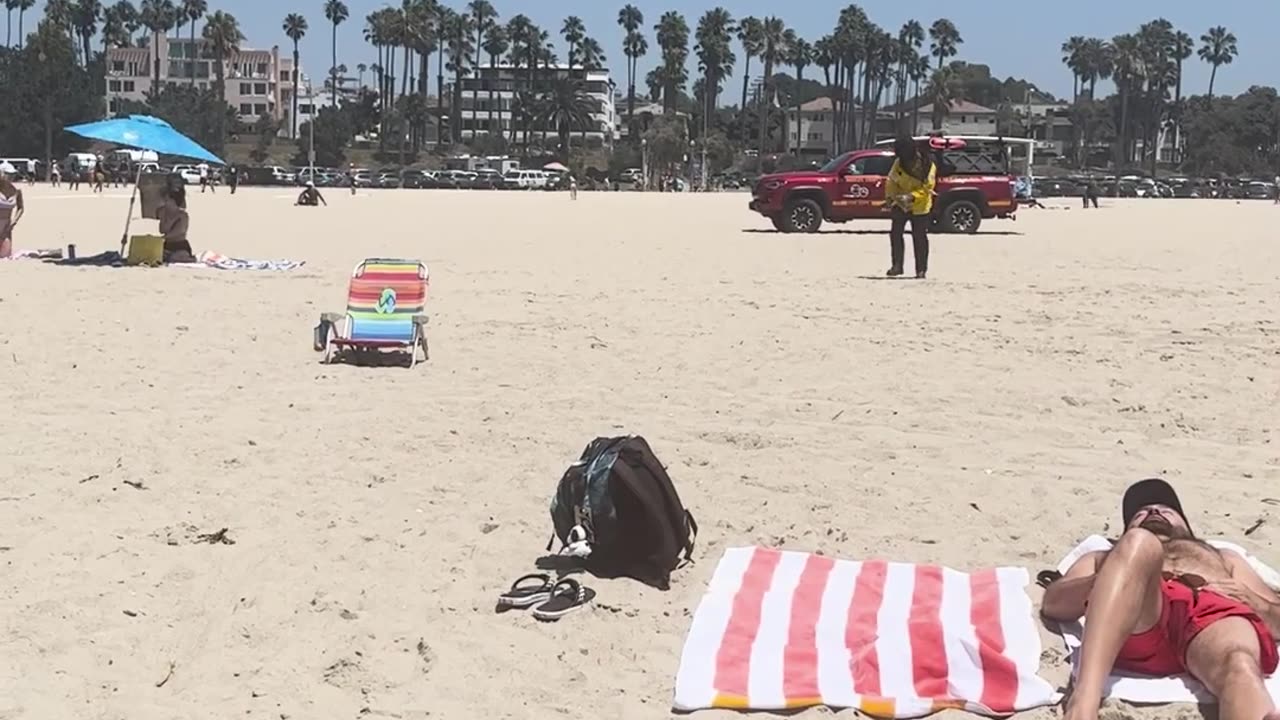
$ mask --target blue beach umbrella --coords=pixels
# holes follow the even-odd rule
[[[221,165],[227,164],[208,150],[176,130],[164,120],[152,116],[134,115],[127,117],[65,127],[66,131],[91,139],[152,151],[162,154],[194,159]],[[140,175],[135,180],[134,190],[131,196],[127,218],[121,241],[121,256],[125,252],[137,191],[137,181]]]
[[[165,154],[200,160],[221,165],[226,165],[221,159],[175,129],[165,121],[152,116],[134,115],[124,118],[119,118],[65,127],[67,131],[87,138]]]

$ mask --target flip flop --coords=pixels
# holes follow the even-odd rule
[[[513,583],[510,590],[501,594],[498,599],[498,606],[508,608],[527,608],[544,602],[551,598],[554,585],[549,575],[539,573],[526,575],[519,578]]]
[[[549,599],[532,610],[532,615],[539,620],[551,621],[559,619],[564,616],[589,604],[596,594],[594,590],[582,586],[575,580],[566,578],[559,581],[552,588]]]

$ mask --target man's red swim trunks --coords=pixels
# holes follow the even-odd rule
[[[1251,609],[1242,603],[1207,590],[1196,591],[1174,578],[1162,582],[1163,607],[1160,620],[1148,631],[1130,636],[1121,649],[1115,665],[1117,669],[1150,676],[1168,676],[1187,672],[1184,661],[1188,646],[1198,633],[1219,620],[1232,617],[1242,617],[1252,624],[1257,634],[1261,649],[1261,668],[1265,676],[1275,672],[1280,661],[1275,639],[1259,616]]]

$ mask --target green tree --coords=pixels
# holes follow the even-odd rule
[[[1238,56],[1238,44],[1236,36],[1223,26],[1216,26],[1208,30],[1200,39],[1203,44],[1198,53],[1199,57],[1205,62],[1211,65],[1212,69],[1208,90],[1208,98],[1212,101],[1214,85],[1219,67],[1231,64],[1234,58]]]
[[[510,48],[507,31],[504,26],[496,24],[486,32],[482,49],[488,56],[492,74],[496,79],[498,63],[502,56],[507,53]],[[487,133],[491,134],[504,135],[495,125],[495,110],[496,106],[495,89],[496,83],[490,83],[489,87]]]
[[[84,67],[88,68],[92,61],[91,43],[98,30],[98,24],[104,12],[100,0],[77,0],[71,7],[71,22],[82,45],[84,61]]]
[[[564,77],[553,79],[547,91],[538,102],[537,121],[540,127],[555,129],[559,142],[559,157],[562,162],[567,162],[569,157],[571,132],[589,127],[592,121],[595,102],[586,94],[583,82]]]
[[[760,56],[764,49],[763,24],[758,18],[749,16],[741,19],[737,26],[737,37],[743,49],[744,69],[740,109],[744,109],[747,107],[750,76],[751,59]]]
[[[147,28],[151,34],[151,43],[154,48],[154,54],[152,78],[152,93],[158,93],[160,88],[160,70],[161,66],[159,38],[175,25],[177,20],[177,10],[171,0],[142,0],[139,13],[139,19],[142,26]]]
[[[206,15],[208,8],[206,0],[183,0],[180,17],[184,18],[189,27],[189,37],[192,47],[193,59],[185,63],[190,79],[190,84],[194,85],[196,81],[196,69],[195,57],[199,56],[195,43],[196,23]]]
[[[320,166],[337,167],[346,162],[345,152],[355,134],[350,113],[335,107],[324,107],[310,120],[301,125],[299,135],[296,141],[297,152],[294,161],[300,164],[307,162],[312,144],[312,132],[314,132],[315,163]]]
[[[959,79],[953,67],[943,67],[934,71],[926,91],[927,98],[932,105],[931,123],[934,130],[941,130],[944,121],[949,114],[952,103],[959,99],[960,87]]]
[[[119,100],[118,115],[124,116],[137,114],[150,115],[163,119],[179,131],[206,147],[213,149],[221,147],[223,127],[238,122],[236,110],[227,104],[215,89],[202,90],[187,84],[170,84],[163,86],[159,94],[147,93],[145,102]]]
[[[648,43],[641,29],[644,23],[643,13],[633,5],[627,4],[619,12],[617,23],[625,30],[624,43],[624,54],[627,59],[627,104],[628,128],[634,128],[634,112],[636,92],[637,68],[638,59],[646,54],[648,49]]]
[[[451,98],[450,127],[451,140],[455,143],[461,142],[462,136],[461,106],[463,76],[469,72],[469,66],[475,50],[473,46],[474,30],[474,21],[470,15],[455,13],[448,18],[448,23],[444,28],[444,39],[449,55],[449,68],[454,72],[454,79]]]
[[[931,55],[937,60],[937,67],[941,68],[946,60],[958,54],[958,46],[964,42],[954,23],[948,19],[943,18],[935,21],[928,31],[931,39]]]
[[[226,101],[225,68],[229,58],[239,52],[241,43],[245,40],[235,17],[229,13],[217,11],[208,17],[203,32],[203,38],[210,44],[214,60],[215,79],[214,92],[225,107]],[[226,113],[217,113],[218,129],[217,141],[211,149],[220,150],[225,142],[227,119]]]
[[[477,69],[477,77],[482,63],[482,53],[488,53],[492,61],[495,53],[489,52],[485,41],[492,30],[501,29],[497,22],[498,13],[489,0],[472,0],[467,4],[475,30],[474,48],[476,53],[473,67]],[[472,139],[478,137],[479,131],[478,95],[480,86],[479,81],[473,85],[471,106],[472,130]],[[491,131],[492,121],[492,92],[495,83],[490,82],[490,102],[489,119],[486,127]],[[496,54],[500,56],[505,49]],[[498,75],[494,72],[494,81]]]
[[[700,19],[695,31],[695,53],[699,60],[699,69],[702,73],[701,92],[694,94],[700,98],[700,112],[703,118],[702,133],[704,138],[709,134],[710,120],[715,112],[724,79],[731,76],[736,59],[732,49],[732,39],[737,28],[730,12],[720,6],[707,11]]]
[[[564,21],[561,30],[561,34],[568,46],[568,67],[572,70],[578,59],[578,48],[586,36],[586,28],[581,18],[576,16],[569,16]]]
[[[804,82],[803,71],[813,63],[813,46],[802,38],[791,37],[788,43],[786,58],[787,64],[795,68],[797,86]],[[800,136],[804,125],[800,122],[801,114],[801,98],[798,94],[794,99],[794,104],[796,112],[797,124],[796,128],[797,140],[795,146],[795,154],[799,156],[804,138]]]
[[[768,125],[775,97],[776,87],[773,77],[774,67],[785,58],[787,35],[787,30],[783,21],[775,16],[762,20],[762,50],[760,56],[764,65],[764,84],[759,122],[759,155],[762,159],[769,149],[768,136]]]
[[[338,107],[338,83],[336,47],[337,30],[339,25],[345,22],[349,17],[349,10],[346,4],[340,0],[326,0],[324,7],[325,16],[331,24],[331,69],[330,81],[331,89],[331,100],[334,107]]]
[[[34,6],[36,0],[17,0],[16,6],[19,12],[18,31],[18,46],[20,50],[25,45],[24,23],[24,18],[25,12]]]
[[[298,136],[298,124],[297,115],[299,88],[299,66],[300,62],[299,43],[305,36],[308,30],[307,20],[301,15],[296,13],[290,13],[283,19],[282,28],[287,37],[293,42],[292,88],[292,106],[290,114],[291,135],[295,140]]]
[[[662,101],[665,113],[675,109],[677,96],[687,81],[686,65],[688,53],[689,28],[682,14],[675,11],[668,11],[662,15],[655,27],[657,41],[662,53],[662,62],[659,68],[662,81]]]
[[[67,152],[82,149],[87,143],[72,135],[58,131],[62,126],[90,121],[97,118],[101,107],[101,96],[94,91],[94,80],[86,69],[78,67],[75,43],[64,30],[46,20],[40,23],[21,50],[0,53],[0,87],[4,88],[5,102],[0,103],[0,147],[16,155],[45,158],[46,163]]]

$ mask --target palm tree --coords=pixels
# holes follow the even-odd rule
[[[474,65],[478,77],[482,61],[482,53],[486,52],[485,47],[486,35],[496,28],[498,13],[489,0],[471,0],[468,6],[474,24],[476,36],[474,41],[475,53]],[[471,113],[473,129],[472,134],[473,139],[478,136],[478,97],[480,82],[473,84]],[[493,85],[496,81],[496,71],[490,82],[491,94]],[[492,111],[490,111],[489,125],[492,121]]]
[[[444,30],[444,40],[448,50],[450,67],[454,72],[454,79],[450,113],[451,121],[451,137],[454,143],[460,142],[462,138],[461,104],[463,75],[467,73],[474,53],[473,43],[474,21],[470,15],[454,13],[450,16]]]
[[[1073,73],[1073,103],[1079,100],[1082,85],[1081,81],[1082,53],[1086,39],[1082,36],[1073,36],[1061,45],[1062,60]]]
[[[326,0],[324,7],[325,17],[330,21],[332,29],[331,52],[332,67],[331,74],[331,104],[336,108],[338,104],[337,95],[337,78],[336,69],[337,65],[336,52],[336,38],[338,26],[349,18],[349,10],[345,3],[340,0]]]
[[[358,63],[356,67],[358,75],[358,86],[362,91],[364,87],[363,78],[364,74],[368,71],[368,66],[364,63]]]
[[[1183,107],[1182,93],[1183,89],[1183,72],[1184,62],[1195,53],[1195,44],[1193,38],[1185,32],[1179,31],[1174,34],[1171,50],[1176,66],[1175,105],[1174,104],[1175,122],[1174,128],[1175,134],[1174,147],[1180,155],[1182,147],[1181,135]]]
[[[578,16],[569,16],[564,21],[561,30],[561,34],[568,46],[568,66],[571,71],[576,62],[579,45],[586,36],[586,30],[583,21]]]
[[[447,6],[437,4],[434,9],[435,25],[439,39],[437,43],[438,60],[437,73],[437,107],[439,114],[443,118],[443,73],[445,69],[444,55],[446,46],[447,30],[450,26],[451,20],[457,13]]]
[[[512,107],[511,142],[515,143],[519,129],[524,128],[526,148],[528,139],[528,127],[532,102],[533,60],[533,35],[537,31],[536,27],[528,17],[518,13],[507,22],[505,34],[509,42],[509,58],[516,80]],[[519,68],[526,62],[528,66],[523,87],[519,83]]]
[[[92,59],[91,43],[93,38],[97,33],[97,25],[102,15],[103,9],[100,0],[77,0],[76,4],[71,8],[72,18],[72,23],[82,43],[85,67],[88,67]]]
[[[688,55],[689,29],[683,15],[676,11],[668,11],[662,15],[655,27],[657,41],[662,53],[661,73],[663,80],[663,103],[664,113],[675,110],[678,91],[683,87],[687,78],[685,67]]]
[[[7,24],[6,47],[7,48],[12,46],[12,29],[13,11],[18,7],[18,0],[5,0],[5,6],[7,13]]]
[[[222,102],[217,120],[219,147],[224,142],[226,134],[225,124],[227,115],[225,111],[226,97],[224,73],[226,63],[229,57],[239,52],[240,45],[245,39],[234,16],[222,11],[215,11],[207,20],[203,32],[204,39],[209,42],[214,55],[215,89]]]
[[[569,156],[570,135],[573,130],[586,128],[591,124],[594,105],[592,98],[586,93],[582,82],[568,77],[558,77],[552,81],[546,92],[539,99],[537,111],[537,121],[540,126],[554,128],[558,135],[561,161],[567,163]]]
[[[299,88],[299,43],[305,36],[308,30],[307,20],[301,15],[296,13],[290,13],[284,19],[282,26],[283,31],[293,44],[292,86],[291,131],[291,137],[296,139],[298,130],[297,115]]]
[[[1116,147],[1116,160],[1117,166],[1129,160],[1129,109],[1133,93],[1141,85],[1145,72],[1140,44],[1138,38],[1131,34],[1116,36],[1111,43],[1114,50],[1114,75],[1121,102],[1121,115],[1119,127],[1119,142]]]
[[[699,59],[699,67],[703,74],[702,87],[703,138],[704,142],[709,131],[710,118],[715,112],[723,79],[731,75],[736,58],[732,50],[732,41],[736,27],[730,12],[720,6],[706,12],[699,20],[695,33],[695,52]]]
[[[152,94],[158,94],[160,89],[160,61],[158,37],[166,33],[174,25],[176,10],[174,6],[169,0],[142,0],[140,8],[139,17],[141,24],[149,30],[152,36],[151,43],[154,48],[154,54],[152,80]]]
[[[138,10],[134,6],[130,0],[119,0],[110,8],[120,24],[126,42],[121,42],[119,46],[128,46],[133,44],[133,36],[140,27]]]
[[[750,65],[752,57],[759,57],[763,49],[763,27],[761,21],[757,18],[749,16],[742,18],[738,25],[737,37],[743,48],[744,58],[744,70],[740,110],[746,111],[748,94],[750,78]]]
[[[637,59],[646,54],[648,47],[646,39],[641,31],[644,21],[643,13],[633,5],[627,4],[619,11],[617,23],[625,30],[624,45],[624,54],[627,59],[627,79],[628,85],[627,104],[629,133],[634,121],[635,92]]]
[[[896,60],[898,65],[896,79],[898,90],[896,102],[897,107],[896,116],[900,120],[904,113],[907,101],[908,87],[911,77],[911,66],[916,59],[922,46],[926,36],[923,26],[916,20],[908,20],[900,29],[897,37],[896,52]]]
[[[931,55],[937,59],[937,67],[941,67],[945,60],[955,56],[958,52],[958,46],[964,42],[953,22],[945,17],[934,22],[928,31],[931,39]]]
[[[761,37],[763,44],[760,56],[764,64],[764,85],[759,114],[759,155],[762,160],[768,148],[767,130],[776,88],[772,76],[775,66],[785,59],[787,29],[783,21],[776,17],[768,17],[761,22]]]
[[[35,5],[35,0],[17,0],[16,7],[19,12],[19,31],[18,46],[20,50],[23,46],[25,41],[24,30],[24,13]]]
[[[72,13],[71,0],[46,0],[45,11],[46,21],[61,32],[74,39],[76,35],[72,23],[73,18]],[[73,63],[76,58],[73,52]]]
[[[786,63],[795,68],[796,74],[796,84],[799,88],[803,80],[804,69],[813,63],[814,57],[814,51],[813,46],[802,38],[794,37],[789,38],[786,57]],[[801,134],[803,126],[801,119],[801,105],[798,92],[795,106],[796,110],[796,127],[797,139],[795,147],[795,153],[798,158],[800,154],[803,138]]]
[[[196,80],[195,59],[200,54],[196,52],[195,37],[196,23],[206,15],[208,9],[206,0],[183,0],[180,15],[186,20],[189,27],[189,37],[191,45],[191,62],[186,63],[187,71],[190,77],[190,84],[194,86]]]
[[[926,94],[932,105],[932,126],[934,130],[941,130],[944,119],[949,115],[951,105],[958,97],[961,89],[957,75],[954,69],[950,67],[943,67],[934,71],[926,90]]]
[[[387,35],[384,9],[366,15],[366,23],[363,34],[364,39],[375,47],[377,54],[377,62],[372,65],[373,72],[377,79],[379,106],[380,113],[385,114],[387,109],[386,102],[386,74],[385,69],[387,44],[389,39]]]
[[[1082,71],[1082,85],[1087,80],[1090,87],[1089,91],[1091,99],[1097,99],[1096,84],[1099,79],[1106,80],[1112,76],[1114,68],[1114,49],[1111,44],[1100,38],[1087,38],[1082,49],[1081,65]]]
[[[498,77],[497,68],[499,60],[511,47],[506,28],[502,25],[494,24],[485,34],[482,49],[488,56],[492,76],[496,79]],[[490,82],[489,87],[487,131],[492,134],[494,129],[495,105],[495,90],[496,82]]]
[[[1210,64],[1212,68],[1208,91],[1209,100],[1212,101],[1217,72],[1220,66],[1230,64],[1238,54],[1237,37],[1223,26],[1216,26],[1208,30],[1200,39],[1203,44],[1199,50],[1198,55],[1200,59]]]

